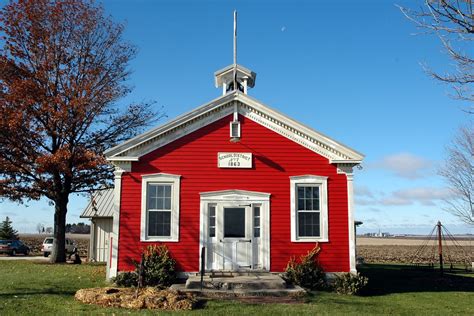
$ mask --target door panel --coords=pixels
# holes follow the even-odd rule
[[[250,205],[242,206],[236,203],[217,203],[215,204],[208,204],[207,208],[208,214],[207,224],[208,229],[207,234],[207,269],[233,271],[252,268],[252,259],[254,251],[252,248],[252,217]]]

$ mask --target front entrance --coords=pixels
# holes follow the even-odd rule
[[[201,246],[206,248],[206,259],[205,266],[207,271],[231,271],[254,270],[269,270],[269,194],[237,190],[222,191],[201,193]]]

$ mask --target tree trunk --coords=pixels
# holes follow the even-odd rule
[[[55,203],[54,228],[54,236],[53,249],[51,254],[50,263],[62,263],[66,262],[66,254],[65,235],[66,219],[68,199],[68,195],[66,195],[58,198],[58,199]]]

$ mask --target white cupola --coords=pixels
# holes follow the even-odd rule
[[[256,77],[256,73],[240,65],[236,64],[233,64],[215,72],[215,84],[216,88],[222,87],[223,95],[234,91],[234,74],[235,72],[237,86],[238,90],[247,95],[248,88],[254,88]]]

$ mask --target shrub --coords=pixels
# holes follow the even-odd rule
[[[338,275],[335,280],[334,285],[334,289],[338,294],[342,294],[357,295],[361,293],[361,291],[365,288],[368,283],[368,278],[363,276],[358,273],[357,274],[347,273],[343,273],[345,274]]]
[[[143,253],[143,286],[170,286],[176,280],[175,260],[171,258],[168,248],[164,245],[151,245],[146,248]],[[129,287],[134,287],[138,286],[140,269],[140,262],[133,261],[136,268],[136,270],[132,272],[124,272],[117,275],[112,281],[118,286]]]
[[[143,282],[143,286],[170,286],[176,280],[175,260],[172,258],[166,245],[152,245],[145,248],[143,259],[144,259]],[[135,263],[137,270],[137,276],[139,272],[140,264],[139,262]]]
[[[124,287],[136,287],[138,284],[138,274],[135,272],[125,272],[118,274],[113,280],[113,281],[117,286]]]
[[[317,242],[315,247],[305,255],[302,255],[298,261],[295,257],[290,258],[284,273],[283,278],[287,281],[305,288],[314,289],[321,289],[326,287],[326,281],[325,274],[317,259],[321,250]]]

